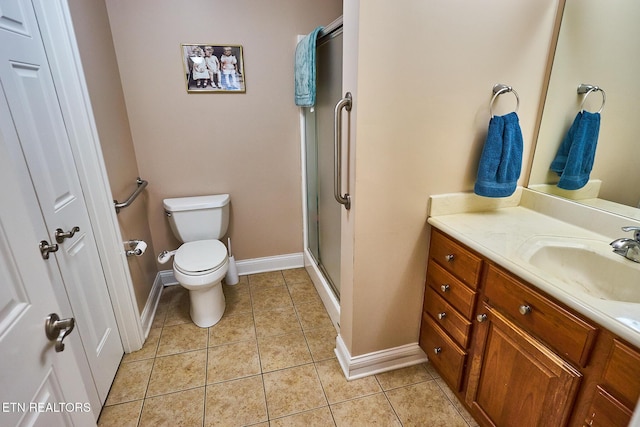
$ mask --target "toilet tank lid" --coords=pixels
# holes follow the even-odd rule
[[[199,196],[175,198],[164,199],[163,201],[164,209],[171,212],[200,209],[215,208],[223,207],[229,203],[230,199],[230,194],[219,194],[217,195]]]

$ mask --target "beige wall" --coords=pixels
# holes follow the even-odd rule
[[[84,71],[113,197],[121,202],[126,199],[136,187],[135,181],[138,176],[138,170],[121,83],[104,0],[68,0]],[[129,208],[121,211],[118,217],[122,236],[125,240],[134,239],[142,239],[148,243],[148,250],[142,257],[129,257],[129,265],[139,312],[143,309],[157,273],[153,244],[146,216],[148,202],[144,192]]]
[[[318,25],[330,23],[341,14],[341,1],[280,0],[264,1],[238,0],[228,2],[205,0],[176,1],[166,0],[106,0],[140,174],[149,180],[148,218],[156,251],[176,249],[179,245],[173,236],[163,215],[162,198],[221,193],[231,194],[230,234],[235,257],[239,260],[301,252],[303,241],[301,187],[300,139],[298,110],[293,101],[293,58],[297,34],[307,34]],[[185,89],[180,43],[239,44],[243,46],[246,83],[246,94],[188,94]]]
[[[353,264],[353,271],[343,271],[344,277],[353,277],[353,289],[344,289],[341,305],[341,334],[352,356],[416,342],[418,338],[428,243],[426,213],[428,196],[432,194],[472,190],[489,119],[489,104],[495,82],[513,86],[521,96],[519,114],[525,145],[523,165],[528,166],[558,0],[420,1],[345,0],[345,46],[351,46],[344,76],[344,88],[354,93],[354,110],[351,117],[351,147],[352,169],[350,187],[354,206],[350,214],[344,213],[344,229],[353,239],[343,257],[344,265]],[[515,99],[509,94],[500,97],[495,107],[495,114],[505,114],[515,107]],[[520,182],[524,183],[527,173],[524,169]]]

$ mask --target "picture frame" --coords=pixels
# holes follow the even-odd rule
[[[184,75],[187,93],[246,93],[246,88],[243,55],[243,49],[241,45],[225,44],[197,43],[187,44],[181,44],[181,51],[184,68]]]

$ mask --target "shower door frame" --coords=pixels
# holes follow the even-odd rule
[[[300,112],[301,148],[302,182],[303,225],[304,247],[304,265],[311,278],[318,293],[319,294],[335,328],[339,333],[340,308],[340,304],[338,299],[335,294],[333,287],[326,278],[328,275],[317,261],[309,248],[309,214],[307,200],[308,195],[307,188],[307,155],[306,142],[307,144],[305,109],[301,107]],[[343,18],[341,16],[323,29],[318,36],[319,40],[330,35],[342,31]],[[303,37],[299,35],[299,40]]]

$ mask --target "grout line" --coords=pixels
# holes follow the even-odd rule
[[[328,398],[327,394],[325,390],[325,386],[323,384],[319,374],[317,365],[314,361],[313,366],[315,371],[322,390],[324,396],[328,406],[331,407],[331,404]],[[333,414],[332,412],[332,416],[333,418]],[[335,424],[335,420],[334,418],[334,422]]]
[[[139,427],[140,423],[141,423],[142,415],[145,403],[145,399],[142,399],[142,402],[139,413],[138,414],[136,425],[137,426]]]
[[[203,408],[202,425],[205,426],[206,424],[206,415],[207,403],[208,387],[206,383],[206,378],[205,376],[204,394]],[[206,376],[206,368],[205,370],[205,374]]]
[[[267,398],[267,394],[266,387],[264,379],[264,374],[261,369],[260,377],[261,377],[263,392],[265,406],[267,417],[267,422],[268,424],[271,419],[271,417],[269,411],[269,407]]]
[[[255,313],[253,305],[253,295],[251,291],[251,283],[250,274],[247,277],[247,291],[249,294],[249,301],[251,310],[250,312],[252,320],[255,340],[258,353],[258,359],[260,370],[260,377],[262,385],[264,401],[265,408],[267,419],[268,424],[271,418],[269,411],[269,407],[268,403],[266,385],[264,379],[264,374],[258,338],[258,334],[255,317]]]
[[[469,422],[466,418],[460,411],[458,408],[458,405],[462,405],[462,403],[457,401],[458,399],[454,394],[452,399],[448,394],[447,390],[444,390],[440,382],[434,379],[437,386],[446,399],[449,401],[453,408],[460,416],[467,426],[471,426]],[[448,384],[447,386],[443,379],[441,382],[448,388]],[[452,400],[454,399],[456,400],[456,401]]]
[[[210,333],[210,326],[207,329],[207,337],[205,351],[206,351],[205,356],[205,361],[204,384],[204,391],[203,412],[202,419],[203,425],[206,425],[206,417],[207,397],[208,389],[207,391],[208,381],[208,365],[209,367],[208,361],[209,355]]]
[[[403,426],[404,425],[401,418],[400,417],[392,403],[387,395],[386,391],[383,391],[383,394],[385,398],[392,410],[397,419],[401,426]]]
[[[137,421],[136,426],[139,426],[141,422],[143,413],[147,399],[147,395],[150,383],[150,380],[153,374],[154,369],[161,338],[164,331],[164,323],[166,320],[167,312],[164,313],[164,318],[162,322],[161,330],[159,335],[154,354],[152,366],[149,375],[142,400],[142,404],[139,412]]]

